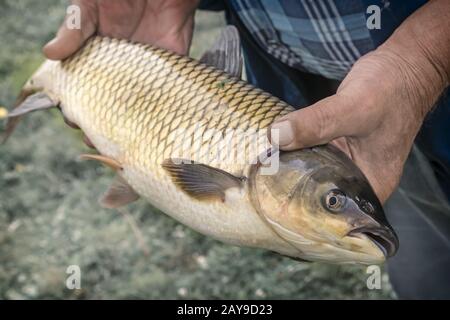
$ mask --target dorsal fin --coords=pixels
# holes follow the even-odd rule
[[[231,75],[240,79],[242,75],[242,59],[239,34],[235,26],[230,25],[225,27],[218,39],[212,47],[204,53],[199,62],[201,62],[225,71]]]

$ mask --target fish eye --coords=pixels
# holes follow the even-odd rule
[[[325,207],[330,211],[336,213],[336,212],[340,212],[343,208],[346,202],[346,196],[342,191],[337,189],[334,189],[329,191],[326,195],[324,200],[325,204]]]

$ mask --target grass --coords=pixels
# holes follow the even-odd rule
[[[299,263],[266,251],[225,245],[196,233],[173,220],[142,200],[126,208],[140,228],[149,254],[145,255],[128,223],[119,212],[100,209],[96,198],[106,189],[112,178],[110,171],[92,162],[83,163],[76,160],[78,155],[87,151],[80,138],[80,133],[68,128],[63,122],[57,110],[35,113],[27,116],[7,144],[0,146],[0,299],[61,299],[178,298],[299,299],[324,298],[362,299],[393,298],[387,277],[383,272],[382,290],[368,290],[366,284],[365,267]],[[37,1],[7,0],[0,2],[0,38],[3,45],[0,54],[0,105],[10,106],[23,83],[43,59],[40,52],[41,46],[51,38],[62,18],[65,1],[51,0]],[[196,57],[213,42],[224,22],[221,14],[198,13],[196,31],[191,54]],[[70,290],[65,287],[66,269],[70,265],[79,265],[81,269],[81,290]],[[5,124],[0,121],[0,131]]]

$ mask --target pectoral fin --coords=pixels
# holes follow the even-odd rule
[[[241,53],[240,40],[238,31],[235,26],[229,25],[222,32],[215,44],[208,50],[204,53],[200,60],[202,62],[206,64],[217,68],[223,70],[231,75],[240,79],[242,75],[242,67],[243,61]]]
[[[117,175],[115,179],[109,188],[103,196],[99,200],[100,205],[105,208],[113,209],[118,208],[133,202],[140,198],[139,196],[133,189],[121,176]]]
[[[199,200],[225,200],[225,191],[230,188],[236,187],[241,188],[244,178],[235,176],[225,171],[202,164],[193,163],[189,163],[189,161],[177,160],[176,163],[170,159],[166,159],[162,165],[177,186],[190,196]]]

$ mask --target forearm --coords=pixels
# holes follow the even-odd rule
[[[391,57],[394,63],[400,63],[403,72],[402,79],[408,88],[405,88],[414,102],[416,112],[423,118],[432,107],[443,91],[450,83],[450,0],[434,0],[426,4],[407,19],[403,23],[385,43],[376,50],[375,54],[382,54],[386,57]],[[393,67],[398,68],[398,65]]]

